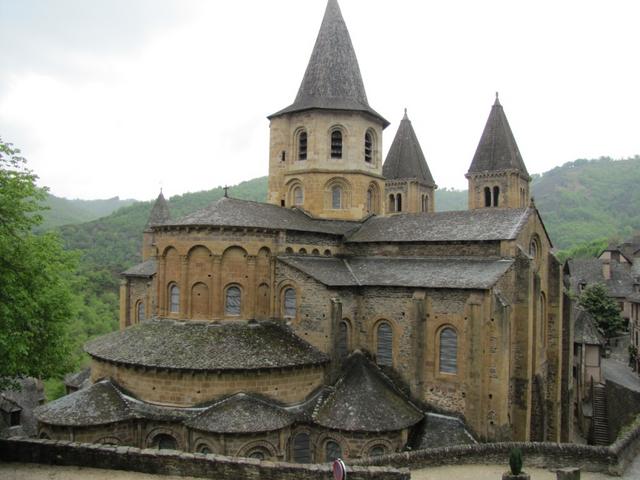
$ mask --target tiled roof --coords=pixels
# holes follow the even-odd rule
[[[296,209],[290,209],[270,204],[223,197],[219,200],[200,210],[171,223],[176,226],[191,226],[245,227],[254,228],[290,230],[342,235],[360,226],[360,222],[322,220],[312,218],[301,211]]]
[[[64,378],[64,384],[78,389],[83,388],[91,384],[90,375],[91,377],[91,369],[88,367],[77,372],[68,374]]]
[[[150,277],[156,274],[157,270],[157,261],[154,259],[149,259],[128,269],[121,274],[125,276],[140,277]]]
[[[385,127],[389,124],[383,117],[369,106],[356,55],[345,23],[340,10],[337,0],[329,0],[313,51],[296,98],[292,105],[270,116],[270,118],[284,114],[312,109],[349,110],[362,111],[370,114],[379,119]]]
[[[334,287],[347,286],[398,286],[432,288],[483,289],[491,288],[513,264],[513,260],[493,259],[484,259],[463,257],[403,258],[373,257],[330,258],[314,257],[288,256],[279,258],[279,260],[307,274],[325,285]]]
[[[411,123],[405,111],[405,115],[400,124],[383,166],[383,176],[387,179],[415,179],[429,186],[436,186],[428,166],[420,144]]]
[[[293,424],[295,416],[272,402],[250,394],[239,393],[216,403],[197,416],[185,422],[187,426],[197,430],[213,433],[253,433],[279,430]]]
[[[272,322],[248,323],[239,321],[220,324],[194,321],[153,320],[135,325],[119,332],[109,333],[85,344],[85,351],[93,357],[115,363],[178,370],[249,370],[292,367],[326,363],[329,357],[286,329]]]
[[[370,362],[360,353],[353,353],[346,363],[345,372],[335,385],[335,390],[324,401],[314,414],[314,421],[324,427],[346,431],[372,432],[395,431],[410,427],[422,420],[423,414],[401,393],[394,386],[378,368]]]
[[[430,213],[410,214],[399,214],[386,217],[372,217],[365,222],[360,229],[348,236],[348,242],[438,242],[461,241],[494,241],[515,239],[531,214],[535,213],[535,209],[499,209],[484,209]]]
[[[461,420],[454,417],[432,413],[426,413],[426,418],[417,448],[421,449],[445,447],[457,445],[473,444],[477,443],[467,430]]]
[[[593,317],[586,311],[578,308],[575,312],[574,339],[574,343],[582,343],[592,345],[605,345],[605,340],[601,334],[597,330]]]
[[[147,223],[147,227],[160,225],[164,224],[169,221],[170,217],[170,212],[168,204],[162,192],[161,192],[157,198],[153,206]]]
[[[588,259],[572,259],[568,260],[571,277],[571,284],[572,290],[576,293],[580,292],[579,286],[583,283],[589,285],[597,283],[601,283],[605,285],[610,296],[619,298],[628,296],[633,294],[634,279],[629,267],[614,261],[610,262],[611,274],[611,278],[606,281],[603,275],[603,263],[600,259],[594,258]]]
[[[526,178],[530,177],[528,173],[503,109],[496,94],[496,98],[469,169],[469,174],[510,170],[516,170]]]
[[[133,419],[135,415],[123,397],[110,381],[101,381],[86,388],[62,397],[52,402],[39,407],[35,411],[36,418],[43,423],[52,425],[83,426],[103,425]]]

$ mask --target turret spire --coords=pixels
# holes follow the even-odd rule
[[[312,109],[353,110],[366,112],[380,119],[386,128],[388,122],[369,106],[356,55],[337,0],[328,0],[327,6],[311,57],[294,103],[288,107],[270,116],[272,118],[282,114]]]
[[[167,222],[170,218],[170,212],[168,204],[161,190],[153,206],[147,223],[147,227],[161,225]]]
[[[405,108],[405,112],[384,164],[383,167],[383,175],[387,180],[398,179],[415,179],[428,186],[436,186],[428,166],[419,142]]]
[[[505,114],[496,91],[496,97],[469,170],[468,174],[513,170],[517,170],[524,178],[530,178]]]

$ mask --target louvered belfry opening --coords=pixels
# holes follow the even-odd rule
[[[377,329],[377,357],[376,355],[377,364],[381,366],[393,366],[393,334],[391,326],[386,322],[381,322]]]
[[[451,327],[445,327],[440,334],[440,373],[449,373],[453,374],[457,373],[457,333]]]

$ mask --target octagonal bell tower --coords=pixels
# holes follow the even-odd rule
[[[382,131],[389,123],[369,105],[354,49],[337,0],[329,0],[311,57],[294,103],[288,107],[270,116],[270,152],[268,202],[285,207],[298,207],[319,218],[347,220],[359,220],[371,213],[383,214],[384,179],[382,175]]]

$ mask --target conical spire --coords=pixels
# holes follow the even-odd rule
[[[468,173],[491,172],[509,170],[516,170],[526,178],[530,178],[505,114],[496,92],[496,98],[491,111]]]
[[[161,190],[153,206],[147,223],[147,227],[165,224],[170,218],[170,212],[168,204]]]
[[[421,182],[429,186],[435,186],[434,180],[429,169],[424,155],[406,110],[383,166],[383,176],[387,179],[417,179]]]
[[[356,55],[337,0],[328,0],[326,10],[314,48],[296,98],[292,105],[270,116],[270,118],[283,114],[316,108],[323,109],[364,111],[380,119],[386,128],[389,123],[369,106]]]

